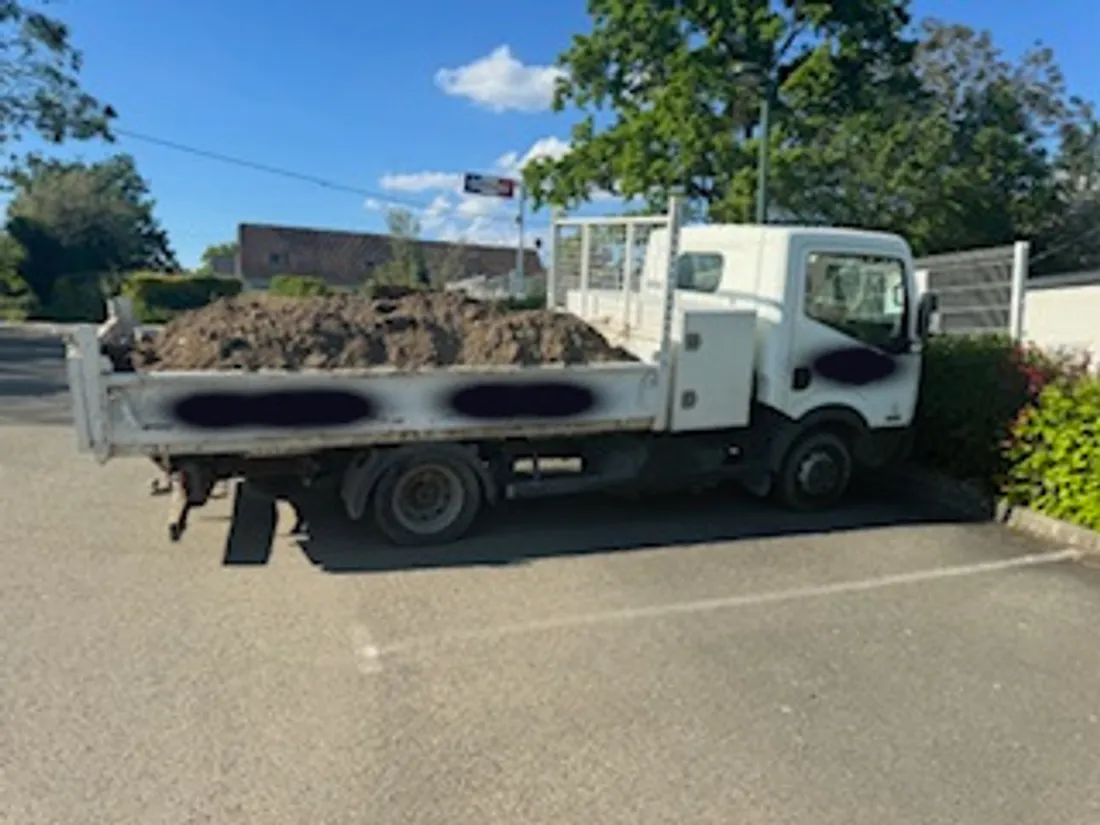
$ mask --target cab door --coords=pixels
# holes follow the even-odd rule
[[[920,371],[920,347],[912,339],[914,303],[912,265],[909,255],[872,245],[850,244],[810,237],[791,249],[791,324],[789,412],[796,419],[819,407],[838,405],[856,409],[872,428],[905,426],[911,422],[916,405]]]

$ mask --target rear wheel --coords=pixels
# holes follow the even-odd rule
[[[388,469],[380,480],[374,494],[374,517],[382,533],[394,543],[405,546],[443,544],[457,540],[468,532],[480,511],[483,497],[476,471],[462,458],[450,452],[427,450],[402,459]]]
[[[846,493],[852,478],[854,462],[848,442],[837,433],[829,430],[818,430],[807,434],[798,440],[788,452],[777,475],[774,491],[781,503],[788,508],[802,511],[824,509],[838,502]]]

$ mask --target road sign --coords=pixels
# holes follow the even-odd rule
[[[464,192],[471,194],[496,197],[510,199],[514,197],[516,186],[516,181],[508,178],[474,173],[466,173],[464,177]]]

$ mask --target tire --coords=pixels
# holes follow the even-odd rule
[[[383,534],[393,543],[400,546],[418,546],[446,544],[460,539],[469,531],[481,510],[483,494],[476,472],[467,460],[451,451],[437,450],[424,450],[399,460],[384,473],[374,492],[373,501],[375,521]],[[414,486],[420,483],[420,501],[411,500],[418,495]]]
[[[841,435],[829,430],[817,430],[802,436],[788,451],[777,474],[773,491],[782,505],[792,510],[809,511],[826,509],[836,504],[847,492],[853,475],[854,463],[851,447]]]

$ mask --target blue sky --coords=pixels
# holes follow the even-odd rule
[[[461,198],[452,191],[452,176],[463,171],[504,171],[532,152],[562,150],[571,119],[543,110],[554,58],[572,34],[587,28],[583,0],[462,0],[407,0],[397,3],[314,0],[309,4],[287,0],[69,0],[56,6],[85,54],[85,85],[119,110],[121,128],[267,165],[289,169],[419,206],[428,234],[514,243],[513,207],[501,202]],[[370,231],[383,226],[377,203],[353,192],[337,191],[222,163],[123,137],[115,147],[73,146],[62,153],[94,159],[114,150],[131,152],[151,184],[161,218],[184,265],[193,265],[207,244],[233,239],[238,222],[264,222]],[[992,30],[999,45],[1014,56],[1038,38],[1054,48],[1073,91],[1093,100],[1100,100],[1100,72],[1096,72],[1093,41],[1100,15],[1098,0],[1056,0],[1038,5],[1030,0],[918,0],[913,11]],[[544,215],[531,218],[535,227],[548,221]]]

